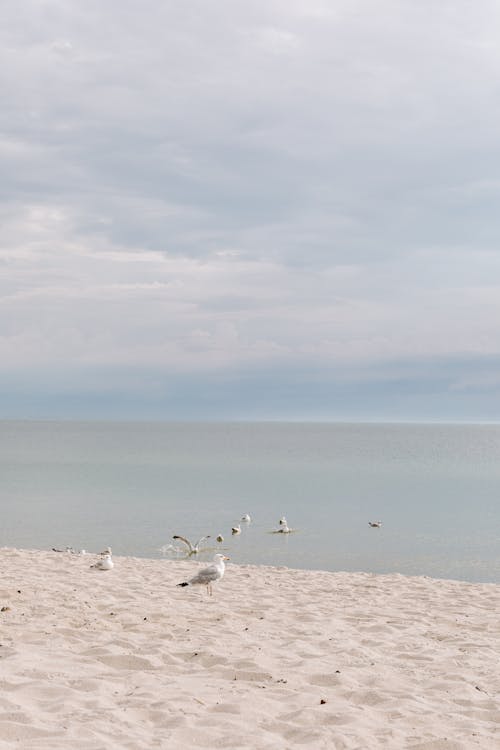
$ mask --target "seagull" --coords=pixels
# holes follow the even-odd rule
[[[242,516],[241,521],[246,522],[246,523],[251,522],[251,518],[249,514],[247,513]]]
[[[216,537],[216,541],[220,543],[221,543],[225,540],[224,539],[223,535],[220,534]]]
[[[52,551],[57,552],[65,552],[69,554],[78,554],[78,553],[73,547],[67,546],[66,546],[64,550],[63,550],[59,548],[52,547]]]
[[[210,538],[210,535],[203,536],[197,541],[193,544],[187,539],[182,536],[178,535],[174,535],[173,538],[184,542],[188,549],[190,555],[197,554],[200,550],[200,544],[206,539]]]
[[[235,527],[234,525],[231,530],[233,536],[241,533],[241,527],[238,523]]]
[[[282,533],[287,534],[291,532],[291,530],[288,526],[286,522],[283,524],[282,525],[280,520],[280,527],[277,531],[277,533]]]
[[[64,550],[63,550],[59,548],[52,547],[52,551],[57,552],[65,552],[69,554],[81,555],[85,555],[87,550],[83,549],[77,550],[72,547],[68,546],[66,546]]]
[[[115,566],[112,559],[111,554],[107,553],[103,555],[98,561],[89,567],[101,570],[110,570]]]
[[[382,524],[382,522],[380,521],[369,521],[369,526],[373,528],[380,528]]]
[[[176,585],[183,587],[190,585],[203,584],[207,586],[207,593],[212,596],[212,583],[215,583],[223,577],[225,569],[224,561],[231,559],[223,554],[217,553],[213,559],[213,564],[201,570],[189,580]]]
[[[285,516],[280,519],[278,528],[272,530],[268,533],[279,534],[289,534],[297,530],[293,529],[288,526]]]

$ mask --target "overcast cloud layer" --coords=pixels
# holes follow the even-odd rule
[[[0,417],[68,416],[337,419],[500,419],[500,220],[500,8],[496,2],[387,0],[237,0],[131,1],[28,0],[6,4],[2,10],[0,84],[1,225],[0,230],[0,359],[2,366]]]

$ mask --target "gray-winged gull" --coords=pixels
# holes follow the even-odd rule
[[[225,560],[229,560],[230,558],[220,553],[216,553],[213,559],[213,564],[197,572],[197,574],[187,581],[176,584],[179,586],[184,587],[190,585],[197,585],[202,584],[207,586],[207,593],[212,596],[212,585],[223,577],[225,569]]]

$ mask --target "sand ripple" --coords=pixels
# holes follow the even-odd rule
[[[54,553],[1,549],[0,748],[96,750],[115,748],[145,749],[182,747],[276,750],[300,746],[327,750],[498,750],[500,746],[500,586],[417,578],[230,566],[212,598],[199,589],[179,589],[174,585],[196,569],[197,562],[116,558],[114,570],[100,573],[89,569],[88,558]]]

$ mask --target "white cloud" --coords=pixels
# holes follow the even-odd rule
[[[371,365],[415,357],[497,356],[498,284],[500,231],[496,217],[500,55],[496,39],[500,10],[490,1],[479,10],[463,0],[447,3],[340,1],[203,2],[87,3],[29,2],[5,9],[2,30],[0,153],[3,163],[0,263],[0,355],[6,368],[92,364],[151,365],[188,372],[250,366]]]

